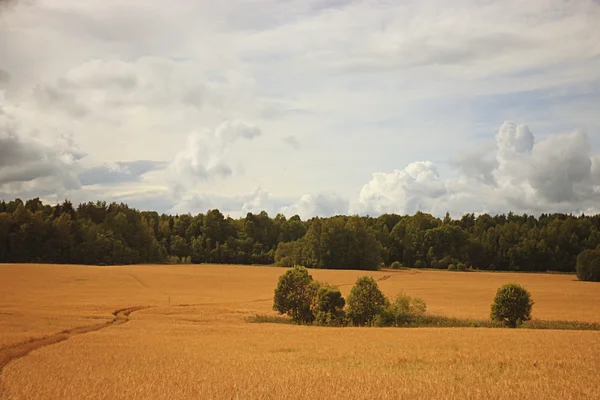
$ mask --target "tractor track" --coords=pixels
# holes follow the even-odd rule
[[[68,329],[55,334],[44,337],[31,340],[2,348],[0,348],[0,380],[2,377],[2,370],[11,362],[27,355],[31,352],[38,349],[64,341],[74,336],[100,330],[112,326],[124,324],[129,321],[129,317],[133,312],[148,308],[150,306],[136,306],[116,310],[112,312],[114,318],[110,321],[97,324]],[[2,399],[2,393],[0,390],[0,399]]]

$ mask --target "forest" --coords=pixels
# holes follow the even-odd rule
[[[578,254],[587,249],[596,249],[600,244],[600,216],[556,214],[542,214],[538,217],[524,214],[480,215],[468,214],[453,220],[448,214],[442,219],[420,212],[413,215],[350,216],[316,217],[303,222],[297,215],[289,218],[279,214],[272,218],[264,211],[235,219],[224,215],[217,209],[195,215],[169,215],[133,209],[122,203],[88,202],[75,206],[67,200],[57,205],[44,204],[38,197],[24,202],[20,199],[0,202],[0,262],[63,263],[106,265],[146,263],[203,263],[305,265],[310,268],[374,270],[392,264],[418,268],[461,269],[574,272]]]

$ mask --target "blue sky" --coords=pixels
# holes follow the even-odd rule
[[[600,3],[590,0],[551,0],[523,1],[458,0],[450,6],[441,0],[399,1],[238,0],[223,2],[181,0],[169,3],[164,1],[41,0],[16,3],[0,16],[0,98],[0,199],[39,197],[51,203],[67,198],[77,203],[90,200],[125,201],[138,208],[177,213],[198,213],[215,207],[233,216],[262,211],[307,217],[354,213],[375,215],[384,212],[413,213],[419,210],[442,216],[447,210],[456,217],[466,212],[596,212],[600,191],[600,43]]]

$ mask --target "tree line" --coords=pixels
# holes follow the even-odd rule
[[[488,270],[575,272],[577,256],[585,250],[594,250],[600,246],[600,215],[543,214],[538,217],[524,214],[479,215],[467,214],[460,219],[440,218],[421,212],[411,215],[384,214],[378,217],[340,216],[302,220],[297,215],[287,218],[280,213],[272,219],[265,211],[234,219],[215,209],[195,215],[188,214],[170,215],[133,209],[123,203],[89,202],[75,206],[67,200],[57,205],[44,204],[38,197],[24,202],[19,199],[0,203],[0,262],[80,263],[85,264],[182,263],[276,264],[284,266],[303,265],[312,268],[376,270],[383,265],[397,265],[420,268],[474,268]]]

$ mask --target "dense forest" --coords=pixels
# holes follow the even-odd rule
[[[544,271],[575,271],[576,256],[585,249],[594,249],[600,245],[600,216],[543,214],[537,218],[527,215],[464,215],[461,219],[453,220],[447,215],[442,219],[420,212],[412,216],[387,214],[378,217],[338,216],[303,221],[297,216],[287,218],[280,214],[271,219],[264,211],[258,214],[248,213],[245,218],[233,219],[216,210],[196,215],[168,215],[135,210],[122,203],[88,202],[75,207],[68,201],[53,206],[44,204],[36,198],[24,202],[19,199],[0,203],[0,262],[78,263],[83,264],[180,263],[213,263],[301,265],[314,268],[347,269],[376,269],[396,261],[407,267],[427,268],[472,267],[485,270]]]

